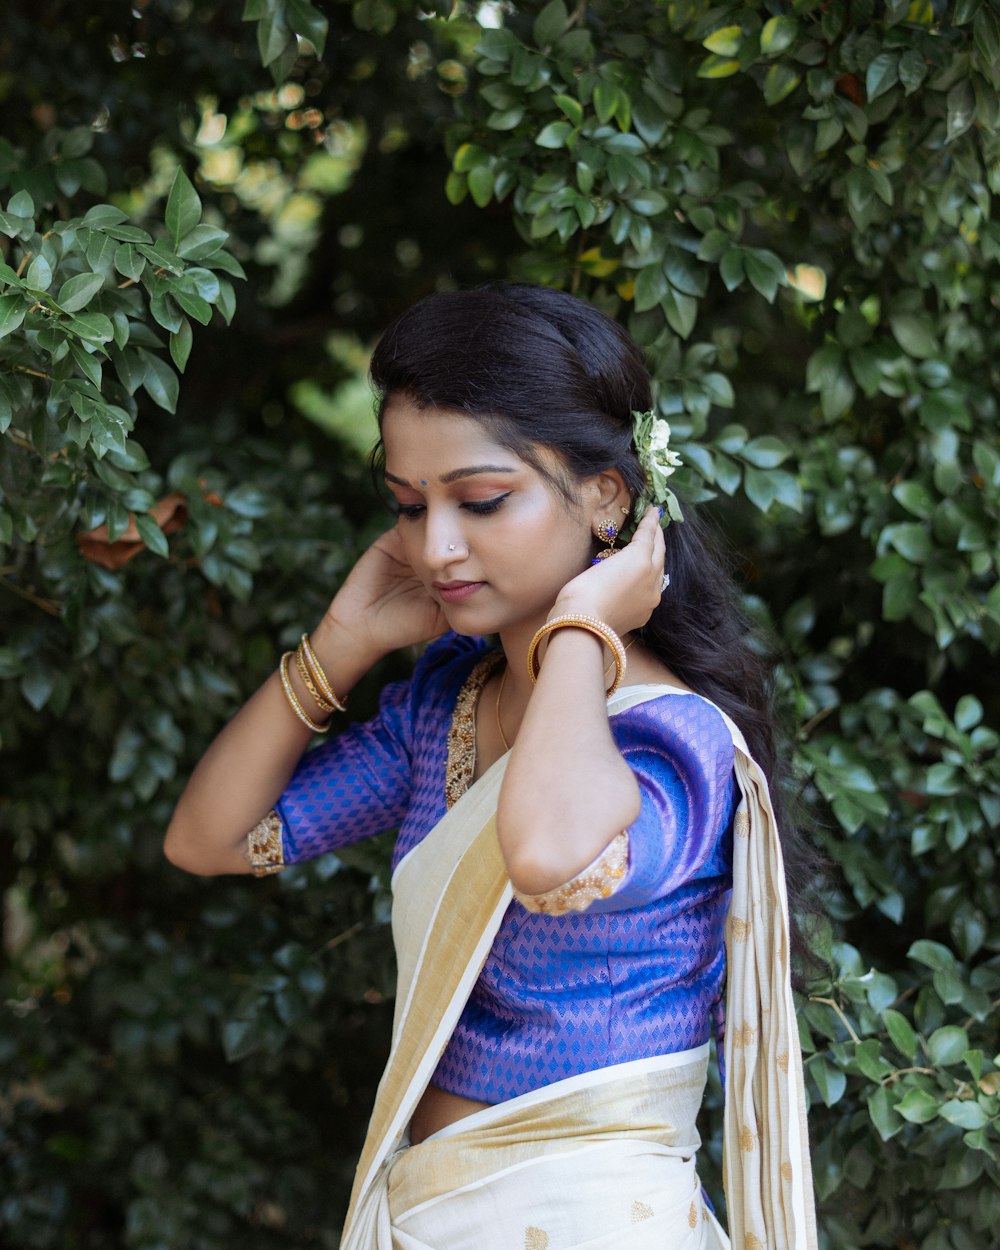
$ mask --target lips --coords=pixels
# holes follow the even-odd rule
[[[485,583],[481,581],[452,581],[448,582],[433,582],[432,587],[443,603],[457,603],[465,601],[483,587]]]

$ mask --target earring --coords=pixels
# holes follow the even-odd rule
[[[615,545],[620,529],[619,525],[612,519],[606,518],[599,522],[595,529],[595,536],[601,541],[607,544],[606,548],[598,552],[591,565],[595,565],[616,553]]]

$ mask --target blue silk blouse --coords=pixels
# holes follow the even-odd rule
[[[554,916],[529,912],[515,900],[510,904],[483,968],[432,1080],[441,1089],[486,1103],[498,1103],[561,1079],[632,1060],[690,1049],[721,1033],[725,964],[723,930],[731,883],[732,825],[736,795],[732,738],[718,710],[696,695],[669,692],[610,717],[613,738],[638,779],[642,798],[640,814],[629,830],[629,866],[620,888],[584,911]],[[299,862],[397,826],[393,866],[444,816],[448,733],[456,700],[471,671],[489,650],[486,641],[448,634],[428,646],[409,680],[387,685],[377,715],[306,754],[277,805],[285,863]]]

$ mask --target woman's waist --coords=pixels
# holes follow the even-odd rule
[[[405,1150],[393,1165],[390,1187],[394,1209],[408,1209],[412,1204],[430,1201],[458,1187],[477,1184],[490,1177],[546,1157],[596,1149],[631,1150],[639,1155],[692,1160],[700,1143],[695,1123],[704,1092],[709,1048],[707,1044],[687,1051],[621,1064],[554,1083],[465,1116]]]

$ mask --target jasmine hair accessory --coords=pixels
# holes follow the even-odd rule
[[[683,517],[678,500],[666,481],[683,462],[677,452],[670,449],[671,428],[667,421],[657,416],[654,409],[643,412],[633,411],[633,439],[639,461],[645,473],[646,487],[634,504],[633,519],[637,525],[648,505],[661,507],[661,525],[665,527],[671,521],[682,521]]]

